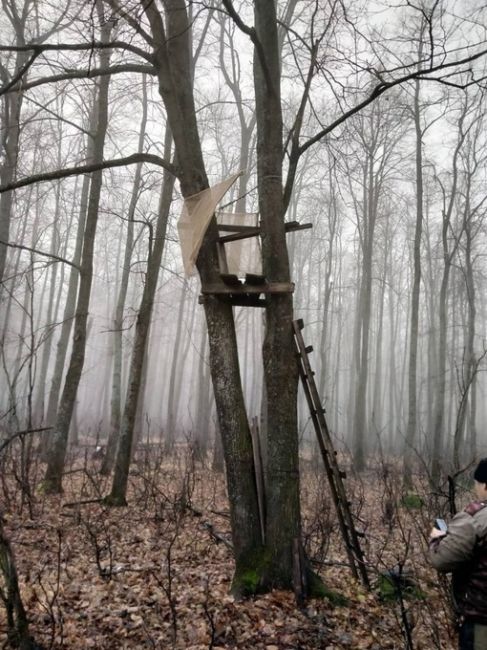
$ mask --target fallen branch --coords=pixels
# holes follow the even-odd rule
[[[96,498],[94,499],[89,499],[77,501],[63,503],[62,506],[63,508],[74,507],[78,506],[91,504],[96,503],[101,503],[103,500],[103,498]]]
[[[202,521],[200,524],[202,528],[208,531],[211,537],[218,543],[222,543],[226,546],[231,550],[233,550],[233,544],[229,540],[225,538],[223,534],[215,530],[214,526],[211,522],[207,521]],[[193,513],[194,516],[201,517],[203,516],[203,512],[197,509],[193,506],[187,503],[186,508]]]

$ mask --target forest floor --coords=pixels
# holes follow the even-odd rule
[[[187,453],[182,453],[170,463],[147,458],[132,467],[128,507],[108,509],[98,502],[88,502],[109,491],[110,481],[99,476],[95,463],[73,462],[62,497],[38,495],[22,504],[20,491],[15,489],[14,478],[4,473],[0,491],[6,531],[14,549],[22,593],[33,637],[42,648],[103,649],[150,648],[195,650],[229,648],[264,650],[311,649],[454,649],[446,582],[429,567],[426,558],[426,536],[436,513],[427,489],[417,488],[423,502],[402,504],[398,474],[392,465],[381,464],[360,477],[345,481],[365,536],[363,544],[373,587],[370,593],[352,579],[324,474],[307,463],[302,473],[303,529],[306,549],[327,586],[345,598],[346,604],[334,605],[328,600],[310,600],[299,609],[292,593],[277,591],[237,603],[229,594],[233,565],[224,477],[195,463]],[[418,588],[401,592],[405,598],[387,601],[379,596],[379,574],[398,565],[402,565]],[[5,611],[0,603],[0,641],[6,641]],[[41,476],[41,465],[35,471]]]

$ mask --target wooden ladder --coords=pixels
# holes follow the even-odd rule
[[[346,548],[351,570],[355,578],[360,581],[369,590],[370,584],[365,565],[363,553],[359,541],[360,533],[356,530],[343,482],[346,473],[339,469],[334,448],[325,417],[325,412],[320,399],[309,360],[308,354],[313,350],[312,346],[306,346],[301,331],[304,327],[303,319],[293,321],[294,334],[297,351],[299,372],[323,460],[339,522],[341,532]]]

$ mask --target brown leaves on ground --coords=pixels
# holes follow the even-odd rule
[[[435,648],[446,650],[453,648],[448,609],[434,572],[428,568],[424,555],[424,535],[428,517],[394,507],[394,526],[382,520],[387,486],[379,481],[346,486],[360,499],[354,505],[366,529],[365,551],[372,575],[401,561],[410,566],[427,598],[391,603],[380,602],[376,591],[368,592],[352,579],[328,494],[328,487],[321,473],[304,472],[303,484],[304,531],[307,548],[327,586],[349,599],[346,606],[334,606],[327,600],[310,600],[304,609],[297,609],[293,594],[277,591],[238,603],[229,594],[233,565],[231,550],[211,533],[230,541],[229,523],[223,478],[201,467],[197,472],[183,464],[178,467],[161,466],[156,472],[149,466],[135,471],[131,479],[128,508],[110,508],[92,502],[63,508],[63,503],[87,500],[108,492],[109,483],[85,469],[66,476],[64,498],[37,496],[32,518],[18,506],[6,513],[6,528],[15,550],[24,603],[29,615],[32,635],[42,647],[79,649],[174,648],[189,650],[234,648],[262,650],[321,649],[380,650],[405,648],[405,620],[417,650]],[[5,638],[5,610],[0,609],[0,640]]]

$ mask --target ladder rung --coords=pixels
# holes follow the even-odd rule
[[[313,352],[313,347],[314,346],[310,345],[305,348],[305,352],[308,354],[312,352]]]
[[[304,327],[304,323],[303,319],[298,319],[295,321],[297,326],[301,331]]]

